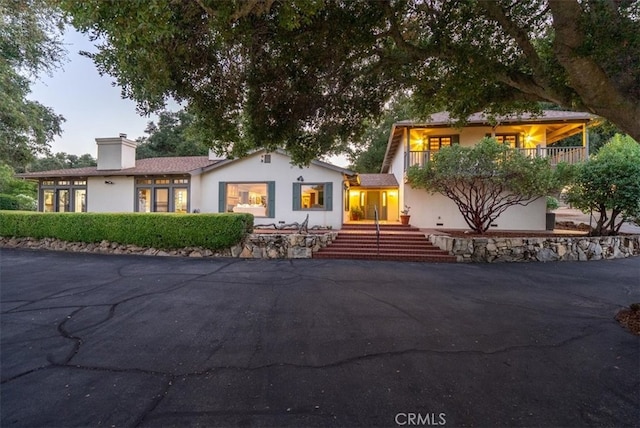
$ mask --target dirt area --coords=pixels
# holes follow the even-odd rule
[[[451,229],[439,230],[440,233],[455,237],[489,237],[491,238],[504,237],[565,237],[586,236],[590,229],[589,225],[583,223],[577,224],[571,221],[556,222],[555,231],[515,231],[489,230],[483,234],[474,233],[469,230]]]
[[[640,336],[640,303],[631,304],[629,308],[619,311],[615,318],[620,325],[628,329],[632,334]]]

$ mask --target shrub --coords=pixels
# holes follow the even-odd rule
[[[551,196],[547,196],[546,199],[546,207],[547,211],[551,211],[555,210],[559,208],[559,202],[556,198]]]
[[[29,211],[36,211],[37,207],[37,200],[29,195],[19,194],[15,196],[18,203],[18,210]]]
[[[0,194],[0,210],[18,210],[19,208],[19,202],[16,196],[12,195],[4,194]]]
[[[216,250],[228,248],[240,242],[246,234],[252,231],[254,217],[250,214],[196,214],[122,213],[53,213],[0,211],[0,236],[44,238],[55,238],[67,241],[80,242],[99,242],[103,240],[140,246],[170,249],[196,246]]]
[[[593,232],[594,235],[613,235],[618,233],[622,224],[627,221],[640,216],[640,145],[630,137],[617,134],[605,145],[587,162],[578,167],[575,184],[567,191],[567,202],[586,213],[593,212],[597,214],[597,222]]]

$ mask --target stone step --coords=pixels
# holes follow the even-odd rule
[[[380,224],[380,230],[391,231],[419,231],[418,227],[409,226],[411,225],[391,224]],[[348,224],[343,224],[341,230],[375,230],[376,226],[373,224],[356,224],[346,223]]]
[[[446,254],[413,255],[393,253],[375,254],[357,253],[348,255],[323,252],[321,251],[314,254],[313,257],[319,259],[345,259],[368,260],[420,262],[431,262],[452,263],[456,263],[456,257]]]
[[[425,239],[424,235],[386,235],[380,234],[379,241],[392,242],[430,242]],[[375,242],[378,238],[375,234],[371,235],[348,235],[340,233],[334,240],[334,242],[340,240],[340,241],[359,242]]]
[[[437,247],[428,247],[420,248],[400,246],[384,246],[380,245],[379,252],[391,252],[415,254],[437,253],[448,254]],[[350,253],[378,253],[378,246],[349,246],[345,245],[341,246],[334,246],[333,244],[321,250],[324,252],[329,252],[349,254]]]
[[[456,262],[455,257],[433,245],[427,240],[424,234],[417,231],[410,230],[406,227],[399,225],[393,230],[386,229],[380,232],[379,237],[373,227],[340,231],[332,243],[314,254],[313,258],[350,259],[389,260],[395,260],[431,262]]]
[[[423,250],[434,249],[441,250],[427,242],[388,242],[382,241],[379,243],[380,248],[397,248],[412,249],[418,251]],[[337,240],[331,243],[331,248],[376,248],[379,244],[374,241],[370,242],[363,242],[343,241]]]

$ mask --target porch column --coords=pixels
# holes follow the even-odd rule
[[[588,159],[589,155],[589,133],[587,127],[587,123],[583,124],[583,132],[582,141],[585,152],[585,160]]]

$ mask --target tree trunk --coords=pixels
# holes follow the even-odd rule
[[[579,28],[582,11],[576,0],[550,0],[549,4],[553,17],[553,25],[555,32],[554,48],[558,62],[565,70],[569,79],[569,84],[581,98],[583,104],[593,113],[608,119],[640,143],[640,100],[635,99],[632,95],[620,90],[615,83],[592,58],[579,54],[584,42],[584,34]]]

